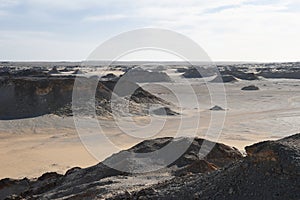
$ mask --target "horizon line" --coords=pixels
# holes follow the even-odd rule
[[[92,60],[88,61],[84,60],[0,60],[0,63],[49,63],[75,63],[94,62],[99,62],[108,63],[106,62],[113,63],[139,63],[143,62],[154,63],[186,63],[190,62],[199,63],[228,63],[247,64],[254,64],[273,63],[299,63],[300,61],[300,60],[280,61],[238,61],[230,60],[224,61],[220,60],[216,61],[184,61],[164,60],[120,60],[116,61],[104,60]]]

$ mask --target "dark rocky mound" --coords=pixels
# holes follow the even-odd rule
[[[258,87],[254,85],[249,85],[251,86],[246,86],[241,89],[242,90],[248,91],[259,90],[259,88]]]
[[[215,106],[209,109],[212,111],[222,111],[226,110],[221,107],[216,105],[217,106]]]
[[[77,69],[71,74],[84,74],[81,70]]]
[[[190,68],[189,68],[185,70],[183,75],[181,75],[185,78],[200,78],[212,76],[216,73],[213,69],[213,68],[194,67]],[[178,72],[178,69],[177,70]]]
[[[202,139],[180,138],[173,140],[173,138],[158,138],[160,139],[147,140],[140,143],[126,151],[121,152],[112,156],[103,162],[112,162],[116,165],[122,164],[122,168],[133,168],[137,165],[133,162],[138,158],[140,159],[143,154],[139,154],[136,158],[133,153],[144,153],[155,152],[173,141],[174,144],[168,153],[176,152],[185,143],[191,144],[184,154],[179,157],[176,161],[168,165],[167,168],[154,172],[142,174],[131,174],[122,172],[112,169],[101,163],[85,169],[75,168],[71,169],[64,175],[60,175],[56,173],[47,173],[36,179],[31,180],[27,179],[18,180],[8,179],[4,179],[0,181],[0,199],[55,199],[59,198],[64,199],[101,199],[118,198],[122,199],[124,195],[130,198],[132,194],[127,191],[137,191],[155,184],[162,181],[168,180],[177,176],[185,176],[186,174],[197,173],[195,174],[210,172],[242,159],[241,153],[237,150],[226,145],[217,143],[209,154],[200,160],[198,156],[200,148],[209,148],[213,143]],[[149,158],[144,160],[149,168],[156,163]],[[161,159],[161,163],[167,160],[170,155],[166,153]],[[124,157],[124,152],[128,152],[130,156]]]
[[[153,114],[158,115],[167,115],[171,116],[178,115],[180,114],[172,110],[168,107],[160,107],[162,108],[154,109],[152,112]]]
[[[134,82],[146,83],[147,82],[171,82],[171,80],[169,76],[166,73],[162,72],[152,71],[148,71],[140,68],[136,68],[128,71],[124,74],[123,73],[122,79]]]
[[[300,79],[300,71],[299,69],[295,70],[291,70],[285,69],[281,71],[274,71],[267,69],[263,71],[258,74],[258,75],[263,77],[266,78],[277,78],[294,79]]]
[[[6,77],[7,78],[2,77],[0,80],[0,120],[34,117],[47,114],[54,114],[66,116],[72,115],[72,96],[75,77],[16,77],[12,78]],[[84,102],[86,111],[90,110],[96,105],[96,115],[105,116],[111,114],[110,100],[115,86],[117,82],[115,81],[99,81],[96,92],[95,102],[90,102],[91,100]],[[132,109],[132,114],[138,114],[138,107],[148,103],[155,103],[164,105],[168,103],[144,90],[134,83],[127,83],[123,82],[124,86],[129,84],[136,89],[130,98],[132,103],[132,107],[137,109]],[[80,91],[88,93],[91,89],[89,85],[81,87]],[[115,95],[126,98],[127,93],[122,94],[121,92]],[[95,82],[86,78],[81,78],[83,80]],[[79,111],[84,114],[85,110]]]
[[[127,169],[138,168],[138,167],[134,161],[138,159],[145,158],[145,166],[149,166],[153,169],[158,165],[165,166],[169,167],[166,170],[172,173],[177,173],[179,169],[184,171],[189,172],[188,170],[191,166],[200,162],[206,163],[207,168],[211,168],[212,165],[216,169],[217,169],[242,158],[242,154],[236,149],[225,145],[224,144],[216,143],[198,138],[193,139],[191,138],[178,138],[174,139],[170,137],[161,138],[150,140],[146,140],[129,149],[125,151],[122,151],[103,161],[104,163],[108,163],[113,164],[110,166],[118,166],[119,162],[123,163],[122,169],[129,168]],[[147,157],[148,155],[144,153],[154,152],[164,147],[164,154],[159,156],[159,162],[156,158],[158,157]],[[199,158],[199,152],[201,148],[204,150],[211,150],[208,155],[203,158]],[[169,162],[171,157],[174,155],[174,152],[181,152],[181,151],[186,153],[177,157],[174,162]],[[136,155],[131,153],[141,153],[146,155]],[[204,169],[199,171],[201,173],[208,172]],[[124,164],[123,160],[127,160],[126,164]],[[187,146],[187,149],[183,149]],[[209,147],[213,147],[212,149]],[[138,165],[142,165],[141,163]]]
[[[300,133],[277,141],[269,141],[263,142],[247,147],[246,146],[247,157],[224,168],[204,175],[200,175],[196,174],[178,177],[160,184],[132,193],[126,197],[130,199],[148,198],[151,199],[222,199],[243,199],[247,200],[258,199],[270,200],[275,199],[281,200],[282,199],[296,200],[300,199],[300,195],[299,191],[300,185]]]
[[[228,75],[221,75],[223,76],[218,76],[210,82],[219,83],[225,83],[236,82],[237,80],[234,76]]]
[[[191,69],[186,70],[182,76],[186,78],[201,78],[203,77],[200,72],[196,69],[195,68],[191,68]]]
[[[110,79],[114,79],[118,77],[116,75],[112,73],[108,73],[108,74],[101,77],[101,78]]]
[[[55,65],[48,73],[49,74],[60,74],[60,73]]]

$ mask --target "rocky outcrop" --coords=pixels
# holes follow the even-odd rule
[[[171,82],[171,80],[169,76],[166,73],[162,72],[152,71],[148,71],[140,68],[136,68],[128,71],[124,74],[122,75],[122,79],[134,82],[146,83],[149,82]]]
[[[263,77],[266,78],[277,78],[294,79],[300,79],[300,70],[298,69],[297,71],[293,71],[286,69],[285,70],[279,71],[274,71],[266,70],[259,73],[258,75]]]
[[[54,74],[60,74],[60,73],[55,65],[48,73],[49,75]]]
[[[168,137],[166,138],[160,138],[152,140],[146,140],[126,151],[137,153],[145,153],[154,152],[160,149],[168,144],[172,141],[173,142],[170,150],[171,152],[179,149],[186,144],[190,144],[190,145],[183,155],[177,158],[176,161],[168,165],[168,168],[171,168],[175,166],[180,168],[184,167],[185,168],[192,164],[196,162],[196,163],[200,160],[204,160],[208,163],[212,164],[218,168],[223,167],[228,164],[241,158],[242,158],[242,154],[236,149],[219,143],[214,144],[213,142],[204,140],[199,138],[191,139],[193,138],[179,138],[172,140],[173,138]],[[209,147],[213,147],[209,154],[203,158],[199,158],[199,152],[201,148],[204,149],[206,148],[209,149]],[[162,159],[162,163],[167,163],[163,161],[163,160],[168,161],[168,155],[162,155],[161,159]],[[114,158],[119,157],[117,156],[123,154],[116,154]],[[202,171],[203,174],[207,171]],[[125,159],[123,158],[120,157],[120,159]],[[134,159],[134,157],[131,158]]]
[[[176,151],[185,143],[191,143],[188,149],[174,162],[168,165],[167,167],[155,172],[138,174],[130,174],[125,172],[121,172],[110,168],[103,164],[104,163],[112,160],[115,164],[122,163],[124,168],[136,167],[136,163],[132,162],[138,157],[133,156],[123,157],[125,150],[112,156],[101,163],[85,169],[75,168],[71,169],[64,175],[60,175],[56,173],[46,173],[37,179],[29,180],[28,179],[18,180],[5,179],[0,181],[0,199],[6,198],[9,199],[54,199],[58,198],[69,199],[96,199],[123,198],[124,196],[131,196],[131,191],[137,191],[170,179],[176,176],[184,176],[188,174],[195,174],[211,172],[241,159],[242,155],[238,150],[222,144],[217,143],[208,155],[200,159],[198,155],[200,148],[208,148],[213,143],[198,138],[194,139],[188,138],[178,138],[174,140],[171,138],[160,138],[152,140],[147,140],[138,144],[126,151],[133,155],[133,153],[140,153],[139,158],[144,153],[155,152],[163,147],[173,141],[174,143],[172,151]],[[150,168],[155,163],[150,160],[145,159]],[[167,153],[161,159],[168,159]]]
[[[80,69],[76,69],[72,74],[77,74],[75,75],[80,74],[84,74]]]
[[[265,141],[246,147],[247,156],[243,157],[237,149],[217,143],[207,156],[199,158],[198,153],[201,148],[207,149],[212,143],[203,139],[179,138],[173,140],[169,138],[161,138],[144,141],[125,151],[121,151],[95,166],[84,169],[76,168],[71,169],[64,175],[53,173],[47,173],[37,179],[30,180],[25,178],[21,180],[4,179],[0,181],[0,198],[15,199],[131,199],[229,199],[281,199],[299,200],[300,196],[299,192],[300,184],[300,133],[286,138],[275,141]],[[187,142],[191,144],[184,154],[165,168],[151,173],[132,174],[112,169],[103,164],[108,161],[112,161],[117,164],[122,163],[125,168],[136,168],[140,163],[133,162],[144,154],[157,151],[174,141],[174,148],[169,151],[176,151]],[[155,163],[149,158],[144,160],[151,167]],[[161,160],[167,159],[169,155],[167,153]],[[124,152],[128,152],[127,157],[123,157]],[[136,157],[133,153],[141,153]]]
[[[186,70],[182,76],[185,78],[201,78],[203,77],[200,72],[196,69],[195,68],[191,68],[191,69]]]
[[[209,77],[215,75],[216,73],[215,69],[211,67],[212,68],[196,67],[190,67],[192,68],[184,69],[177,69],[177,71],[184,71],[183,75],[181,75],[185,78],[198,78]]]
[[[100,78],[104,78],[110,80],[115,79],[118,77],[116,75],[112,73],[109,73],[105,75]]]
[[[300,133],[277,141],[269,141],[263,142],[247,147],[246,146],[247,157],[224,168],[201,176],[196,174],[182,177],[178,177],[155,186],[141,191],[135,192],[126,197],[132,199],[146,198],[153,199],[224,199],[264,199],[268,200],[277,199],[279,200],[284,199],[296,200],[300,199],[299,189],[300,187]]]
[[[63,77],[61,76],[57,77],[15,77],[14,78],[4,77],[0,78],[0,101],[1,105],[0,112],[0,119],[12,119],[34,117],[47,114],[55,114],[65,116],[72,115],[72,97],[75,77]],[[113,91],[117,81],[99,81],[96,90],[95,102],[91,102],[91,104],[85,103],[87,111],[95,104],[97,114],[101,116],[109,115],[111,111],[111,106],[110,102]],[[155,103],[163,105],[168,103],[144,90],[134,83],[124,83],[125,86],[129,84],[136,89],[130,97],[131,105],[133,113],[131,114],[138,114],[139,110],[141,110],[136,107],[143,106],[142,104]],[[88,85],[84,87],[80,88],[80,90],[85,91],[91,90]],[[125,96],[131,94],[121,94],[120,91],[117,95],[123,98],[128,98]],[[82,78],[82,80],[90,80],[87,78]],[[139,114],[145,114],[146,110],[144,111]],[[84,110],[81,111],[84,115]],[[145,104],[145,110],[147,107]]]

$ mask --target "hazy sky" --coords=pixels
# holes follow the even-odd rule
[[[215,61],[300,61],[300,0],[294,0],[0,0],[0,60],[83,60],[102,42],[117,34],[134,29],[147,27],[171,29],[187,36],[194,40],[205,49],[209,56]]]

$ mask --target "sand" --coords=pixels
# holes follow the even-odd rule
[[[4,121],[0,121],[0,155],[1,159],[0,166],[0,178],[10,177],[11,178],[36,177],[47,171],[56,171],[63,174],[67,169],[75,166],[84,167],[90,166],[98,163],[101,159],[97,160],[89,153],[81,142],[74,126],[73,117],[62,118],[52,115],[48,115],[31,119],[27,119]],[[255,81],[240,81],[236,83],[225,83],[227,101],[227,105],[219,105],[226,109],[226,120],[218,141],[228,145],[238,147],[241,151],[246,146],[264,140],[273,140],[299,132],[300,122],[300,80],[271,79]],[[200,113],[200,126],[196,133],[201,137],[204,137],[210,122],[211,112],[220,112],[215,114],[220,116],[220,121],[224,111],[210,111],[209,109],[214,106],[215,102],[211,103],[207,91],[205,84],[197,79],[191,79],[192,84],[197,94],[200,106],[199,110],[195,109],[195,105],[191,104],[184,107],[180,116],[173,116],[167,117],[167,121],[164,127],[158,134],[151,136],[151,138],[167,136],[175,136],[181,117],[192,123],[194,118]],[[103,159],[119,150],[128,148],[143,140],[143,138],[137,138],[124,134],[113,121],[105,119],[100,121],[101,126],[109,139],[113,142],[116,148],[99,143],[101,147],[100,157]],[[151,92],[159,96],[176,104],[174,96],[167,90],[157,85],[144,87]],[[189,95],[193,95],[178,84],[170,83],[162,83],[166,86],[177,89],[186,95],[189,100]],[[248,85],[255,85],[261,89],[257,91],[242,91],[241,88]],[[134,119],[140,124],[146,124],[150,121],[147,117],[138,117]],[[194,125],[187,123],[184,128],[187,135],[193,132],[191,128]],[[134,129],[130,130],[136,135],[141,134],[139,130]]]

